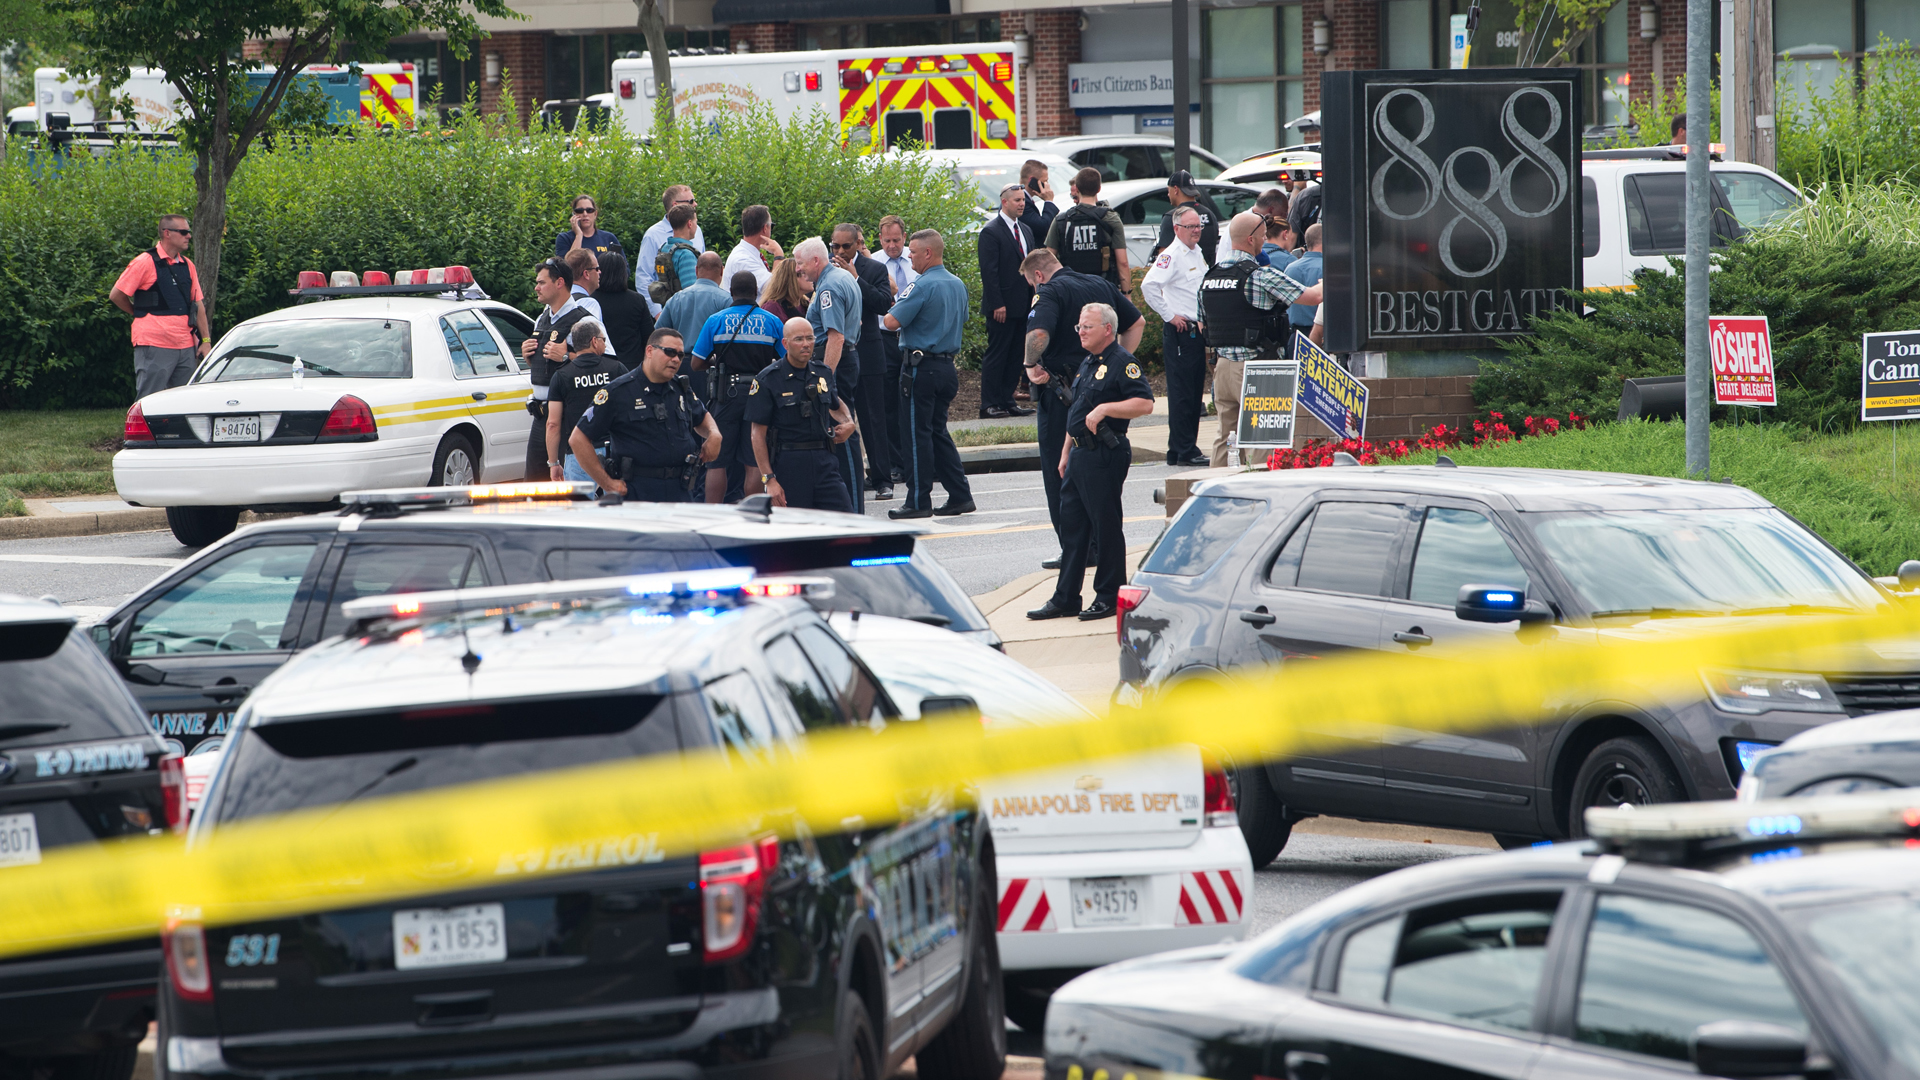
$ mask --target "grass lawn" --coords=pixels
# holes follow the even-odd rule
[[[1037,442],[1037,428],[1032,425],[1013,425],[1009,426],[984,426],[951,430],[955,445],[971,447],[1019,443]]]
[[[1710,474],[1713,479],[1727,478],[1758,493],[1801,521],[1874,575],[1893,575],[1901,561],[1920,557],[1920,440],[1910,432],[1900,433],[1902,458],[1896,487],[1892,467],[1893,434],[1884,423],[1853,432],[1826,435],[1782,426],[1714,426],[1710,438]],[[1515,466],[1603,471],[1677,477],[1684,474],[1684,426],[1678,423],[1618,422],[1552,436],[1446,452],[1458,465]],[[1405,459],[1404,464],[1431,464],[1439,454],[1430,450]]]
[[[113,494],[111,459],[117,449],[125,418],[124,409],[0,413],[0,516],[24,516],[25,508],[19,499],[89,494]]]

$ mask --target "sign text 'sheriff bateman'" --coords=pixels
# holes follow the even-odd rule
[[[1457,71],[1341,71],[1322,74],[1325,168],[1324,214],[1329,348],[1333,351],[1479,349],[1529,332],[1531,318],[1576,305],[1572,294],[1581,287],[1580,90],[1577,71],[1560,69],[1472,69]]]

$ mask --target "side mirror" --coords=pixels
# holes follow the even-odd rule
[[[1920,588],[1920,560],[1906,560],[1898,566],[1897,574],[1900,588],[1904,591],[1912,591]]]
[[[1737,1078],[1801,1075],[1806,1071],[1807,1043],[1804,1035],[1783,1026],[1749,1021],[1727,1020],[1704,1024],[1694,1030],[1689,1039],[1689,1054],[1702,1075]]]
[[[1541,601],[1528,599],[1524,588],[1486,584],[1468,584],[1461,587],[1456,597],[1455,614],[1462,621],[1488,623],[1520,622],[1524,624],[1547,621],[1552,618],[1552,611]]]
[[[960,695],[950,696],[930,696],[922,699],[920,703],[920,718],[924,720],[971,719],[979,721],[981,713],[976,700],[970,696]]]

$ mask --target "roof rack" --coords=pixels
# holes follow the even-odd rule
[[[342,514],[395,514],[411,510],[439,509],[451,507],[504,502],[557,502],[590,501],[596,496],[593,482],[539,481],[535,482],[472,485],[461,487],[424,487],[356,490],[341,493]]]
[[[825,577],[756,577],[752,567],[723,567],[701,570],[373,596],[347,601],[341,609],[344,616],[358,625],[389,621],[410,623],[457,614],[495,615],[536,606],[575,606],[602,601],[653,598],[677,607],[696,601],[707,607],[728,600],[743,602],[747,596],[768,597],[828,598],[833,595],[833,580]]]
[[[1738,802],[1681,803],[1639,807],[1589,808],[1585,813],[1586,830],[1602,852],[1617,853],[1631,860],[1672,865],[1690,865],[1748,855],[1760,862],[1779,857],[1795,844],[1819,841],[1906,838],[1910,844],[1920,843],[1920,790],[1897,790],[1854,795]]]

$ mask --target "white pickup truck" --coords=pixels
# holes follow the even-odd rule
[[[1644,267],[1667,270],[1667,257],[1685,254],[1685,161],[1664,147],[1644,150],[1588,152],[1582,160],[1584,263],[1585,288],[1632,290],[1632,273]],[[1762,167],[1745,163],[1712,161],[1714,219],[1712,246],[1718,248],[1796,208],[1805,197],[1778,175]]]

